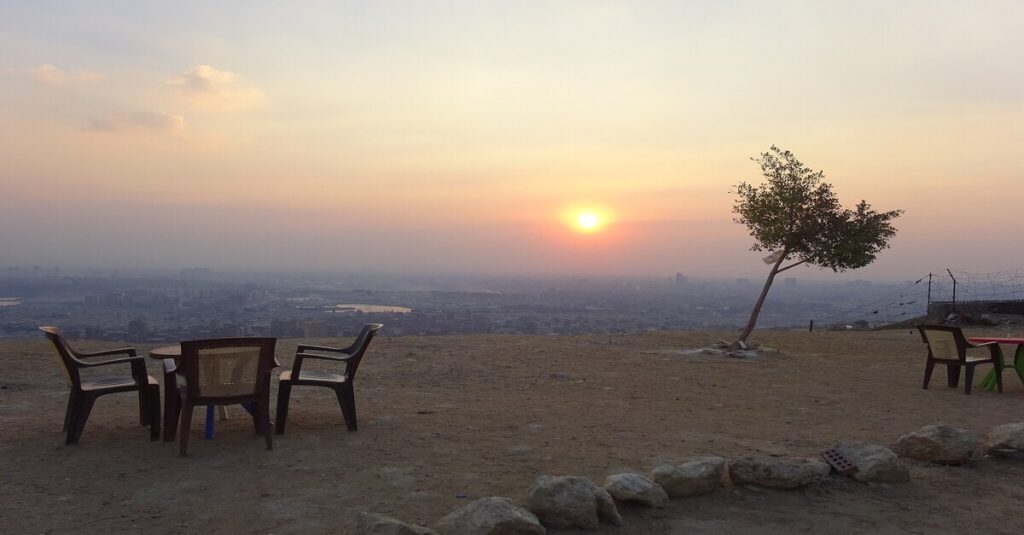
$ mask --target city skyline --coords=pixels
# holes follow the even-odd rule
[[[487,273],[538,275],[748,277],[756,282],[767,272],[744,227],[732,221],[732,186],[762,180],[752,158],[775,144],[792,151],[810,168],[823,170],[847,208],[864,199],[880,210],[904,209],[892,247],[851,278],[901,280],[947,267],[980,273],[1022,268],[1024,255],[1018,248],[1020,226],[1007,199],[1024,198],[1024,165],[1018,156],[1024,125],[1024,78],[1011,51],[1024,49],[1024,7],[1015,2],[784,3],[728,2],[399,3],[246,3],[244,9],[211,10],[202,4],[10,2],[0,10],[0,186],[4,200],[0,229],[5,264],[134,269],[205,267],[217,269]],[[600,214],[603,227],[582,233],[567,222],[584,210]],[[799,278],[828,278],[811,266],[792,271]]]

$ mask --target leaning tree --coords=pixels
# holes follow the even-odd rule
[[[782,272],[803,264],[815,265],[838,272],[863,267],[871,263],[879,252],[887,247],[896,230],[890,223],[904,211],[876,212],[863,200],[852,210],[842,208],[830,184],[823,181],[825,173],[808,169],[788,151],[773,147],[752,160],[758,164],[766,181],[757,187],[743,181],[735,187],[737,198],[733,207],[734,220],[747,226],[754,241],[751,250],[772,252],[764,261],[772,266],[745,328],[737,339],[737,345],[744,345],[755,326],[761,309],[776,276]]]

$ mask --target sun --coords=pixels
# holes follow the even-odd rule
[[[601,224],[601,220],[597,213],[591,212],[582,212],[578,214],[577,213],[576,222],[577,227],[582,231],[587,232],[592,232],[598,229]]]

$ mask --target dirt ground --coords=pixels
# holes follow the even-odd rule
[[[736,457],[751,453],[811,457],[841,439],[892,443],[902,434],[940,421],[984,433],[997,424],[1024,421],[1024,388],[1011,371],[1004,374],[1006,389],[1002,395],[977,389],[969,396],[945,386],[944,370],[937,370],[929,391],[921,388],[925,349],[916,331],[878,332],[757,332],[756,340],[781,352],[749,360],[686,354],[681,350],[706,346],[733,333],[685,332],[606,336],[466,336],[377,338],[364,360],[355,384],[360,431],[347,432],[331,391],[302,387],[293,390],[288,430],[268,452],[238,408],[218,426],[214,440],[201,440],[201,424],[195,422],[189,458],[179,458],[176,443],[149,442],[147,429],[137,425],[137,404],[129,393],[99,399],[78,446],[64,446],[61,428],[67,390],[45,341],[0,341],[0,531],[11,533],[107,532],[188,533],[342,533],[356,511],[371,511],[426,525],[476,498],[498,495],[523,501],[534,478],[542,474],[587,476],[602,485],[607,475],[622,471],[648,471],[662,463],[708,454]],[[966,467],[943,467],[911,462],[912,482],[901,485],[872,485],[840,480],[792,492],[735,487],[697,498],[675,500],[664,510],[623,509],[625,524],[601,533],[1024,533],[1024,462],[985,460]],[[297,340],[280,340],[277,354],[287,368]],[[81,349],[111,348],[116,344],[81,343]],[[159,378],[158,362],[149,362],[150,373]],[[349,340],[321,340],[341,346]]]

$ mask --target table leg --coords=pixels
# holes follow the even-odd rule
[[[204,437],[208,440],[213,438],[214,434],[214,412],[215,410],[214,405],[208,405],[206,415],[206,421],[204,433]]]
[[[165,365],[164,382],[164,421],[163,438],[164,442],[173,442],[177,431],[180,400],[175,372],[172,365],[169,372]]]
[[[1016,371],[1021,382],[1024,383],[1024,344],[1018,344],[1015,353],[1013,366]]]

